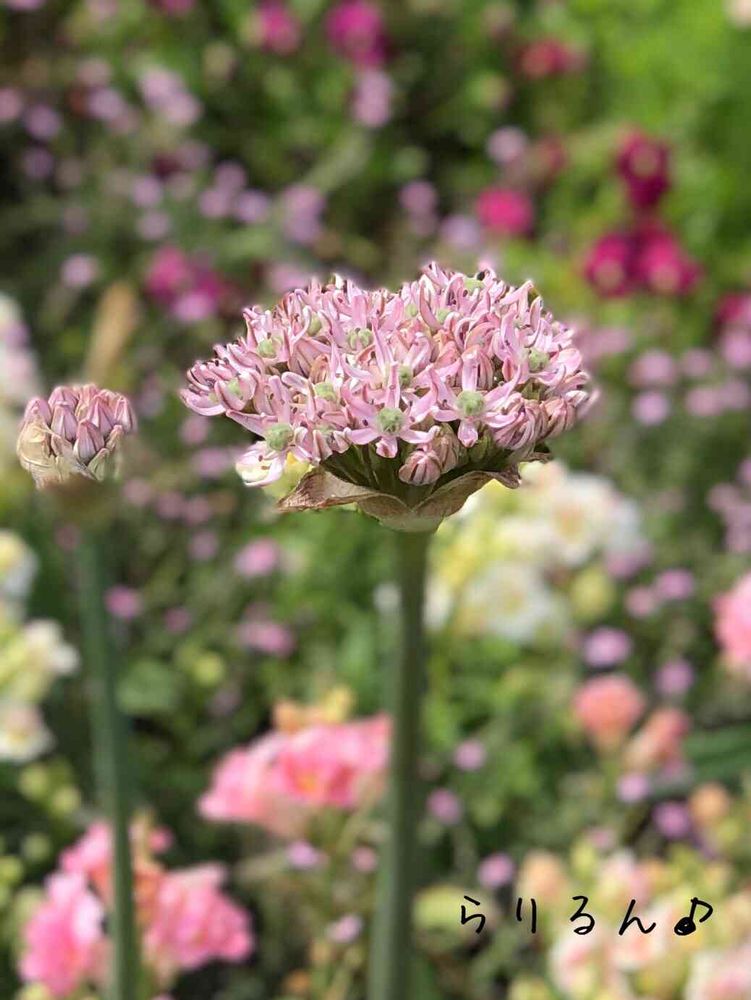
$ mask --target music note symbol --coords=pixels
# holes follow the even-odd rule
[[[713,907],[708,903],[695,897],[690,900],[691,907],[689,915],[679,919],[674,928],[674,933],[679,936],[687,936],[695,932],[697,927],[694,917],[697,906],[701,906],[705,908],[706,912],[699,919],[699,923],[705,922],[713,914]]]

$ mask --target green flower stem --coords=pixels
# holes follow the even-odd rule
[[[391,750],[389,801],[389,837],[381,861],[369,970],[369,1000],[410,1000],[409,975],[413,957],[412,930],[412,913],[417,855],[416,827],[419,819],[419,803],[417,770],[421,698],[425,665],[424,619],[424,601],[427,559],[431,533],[399,533],[394,534],[397,550],[401,606],[401,648],[387,681],[393,729]]]
[[[92,721],[96,771],[102,807],[110,823],[113,836],[113,892],[111,934],[113,942],[113,959],[110,974],[110,1000],[137,1000],[139,980],[134,914],[132,869],[129,843],[130,791],[127,767],[126,727],[117,702],[117,651],[111,635],[104,600],[105,578],[103,567],[104,539],[84,527],[78,551],[80,612],[84,659],[91,683]]]

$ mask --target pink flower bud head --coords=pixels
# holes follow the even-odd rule
[[[120,443],[123,437],[136,429],[136,419],[129,401],[118,393],[89,384],[81,386],[61,386],[53,390],[48,399],[34,398],[27,405],[17,441],[17,453],[22,466],[31,474],[37,487],[41,489],[65,483],[75,475],[100,482],[117,471]]]

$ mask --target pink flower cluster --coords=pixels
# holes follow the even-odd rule
[[[390,493],[404,492],[404,486],[433,487],[443,476],[478,470],[514,476],[518,461],[533,457],[545,441],[572,426],[587,398],[587,379],[572,331],[553,319],[530,281],[517,288],[504,283],[489,269],[472,278],[431,263],[417,281],[405,283],[397,292],[365,290],[342,278],[289,293],[270,312],[257,307],[245,310],[247,334],[236,342],[216,347],[213,359],[194,364],[181,398],[192,410],[205,415],[226,414],[256,437],[237,469],[250,485],[266,485],[281,477],[288,456],[326,469],[342,480]]]
[[[718,598],[715,605],[715,631],[724,657],[731,672],[747,681],[751,681],[751,572],[742,577],[729,591]]]
[[[594,244],[585,261],[585,276],[590,283],[602,297],[618,297],[628,295],[640,290],[667,296],[681,296],[689,293],[695,286],[701,275],[700,266],[683,248],[677,238],[660,223],[648,221],[625,230],[614,231],[603,236]]]
[[[220,888],[225,876],[222,866],[210,864],[170,872],[153,857],[170,845],[170,836],[163,830],[152,830],[136,823],[131,830],[137,922],[141,935],[142,955],[159,989],[169,988],[181,971],[190,971],[213,960],[244,961],[255,949],[249,916],[226,897]],[[56,998],[69,998],[88,988],[98,988],[103,984],[108,962],[109,943],[105,931],[106,908],[111,896],[111,849],[109,828],[103,823],[94,823],[78,843],[62,854],[59,869],[47,879],[44,897],[24,927],[19,971],[24,981],[43,985]]]
[[[202,321],[216,314],[226,290],[224,282],[219,275],[204,262],[187,254],[177,246],[163,245],[155,254],[151,261],[145,280],[146,291],[161,306],[165,307],[179,321],[188,324]]]
[[[607,233],[596,242],[587,255],[584,267],[585,277],[602,297],[618,297],[642,291],[669,296],[681,296],[691,292],[701,275],[701,267],[685,250],[678,239],[655,215],[655,210],[671,185],[670,162],[670,149],[667,143],[635,130],[625,135],[616,157],[616,170],[625,187],[635,221],[626,227]]]
[[[384,714],[373,717],[344,722],[327,722],[322,719],[286,725],[279,719],[276,728],[247,746],[233,750],[221,760],[215,770],[210,788],[200,801],[199,810],[207,819],[256,824],[281,837],[296,838],[304,832],[312,815],[322,808],[353,811],[376,799],[382,791],[389,750],[390,720]]]

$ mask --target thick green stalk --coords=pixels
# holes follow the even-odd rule
[[[401,605],[401,647],[387,682],[393,729],[391,753],[389,799],[389,838],[381,859],[377,900],[370,959],[368,1000],[410,1000],[409,974],[413,956],[412,933],[412,908],[415,884],[416,854],[416,830],[419,817],[419,804],[417,766],[419,742],[420,708],[425,663],[424,618],[424,601],[427,555],[431,535],[427,533],[397,533],[395,537],[397,551]]]
[[[111,1000],[137,1000],[139,977],[134,917],[133,884],[129,837],[130,807],[130,787],[127,767],[126,726],[117,703],[117,650],[111,636],[104,600],[105,578],[102,567],[103,539],[84,528],[79,548],[79,580],[80,614],[85,664],[91,684],[92,720],[96,772],[102,806],[111,826],[113,841],[113,895],[111,919],[111,934],[113,942],[113,958],[109,979]]]

